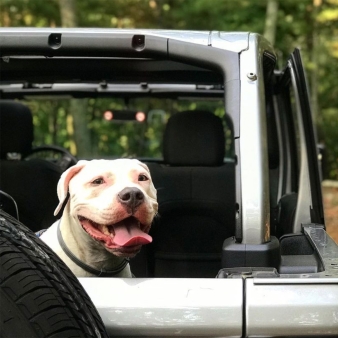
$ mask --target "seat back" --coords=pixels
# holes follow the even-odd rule
[[[188,111],[174,114],[169,120],[165,131],[163,143],[164,164],[148,163],[158,195],[159,214],[152,227],[153,243],[147,249],[150,254],[150,272],[157,277],[215,277],[221,266],[221,254],[223,241],[227,238],[234,235],[235,229],[235,171],[233,162],[224,163],[225,149],[225,138],[222,120],[210,112],[202,111]]]
[[[34,231],[49,227],[56,219],[53,214],[54,210],[58,204],[58,200],[56,191],[57,183],[62,172],[58,166],[48,161],[39,159],[23,160],[24,157],[29,154],[32,149],[33,135],[33,126],[32,115],[29,108],[17,102],[2,100],[0,106],[0,189],[11,196],[16,201],[20,221]],[[0,194],[0,202],[4,207],[7,203],[3,200],[4,195]]]
[[[0,156],[1,160],[15,160],[23,158],[31,152],[34,135],[32,115],[28,107],[15,101],[1,100],[0,105]]]

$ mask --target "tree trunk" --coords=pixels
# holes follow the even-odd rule
[[[78,23],[77,21],[76,6],[76,1],[74,0],[59,0],[60,13],[61,17],[61,23],[62,27],[77,27]]]
[[[266,16],[265,25],[264,36],[273,46],[275,42],[275,40],[277,23],[278,15],[278,0],[268,0],[267,5]]]
[[[69,110],[67,120],[67,129],[70,140],[70,151],[79,158],[91,157],[91,135],[88,127],[87,112],[88,103],[86,99],[71,99],[69,103]],[[76,0],[58,0],[60,9],[62,27],[77,27],[78,23],[77,21],[76,4]]]
[[[312,39],[311,62],[312,66],[311,77],[311,102],[313,118],[314,123],[317,124],[318,122],[319,103],[318,102],[318,52],[319,38],[318,31],[317,16],[319,11],[319,7],[321,6],[323,0],[313,0],[313,24]]]
[[[80,158],[87,158],[91,157],[91,146],[90,131],[88,127],[88,122],[87,115],[84,113],[87,111],[88,103],[88,99],[70,99],[70,108],[69,113],[73,118],[74,135],[74,139],[76,147],[76,155]]]

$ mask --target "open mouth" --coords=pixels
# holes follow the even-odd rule
[[[132,216],[125,219],[119,222],[113,224],[107,225],[99,224],[83,216],[78,215],[78,218],[83,228],[90,236],[99,241],[104,242],[105,246],[111,249],[119,247],[125,247],[130,248],[135,246],[139,246],[153,242],[152,241],[152,237],[142,230],[145,228],[136,218]]]

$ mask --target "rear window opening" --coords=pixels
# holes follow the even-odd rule
[[[130,157],[142,159],[163,160],[162,149],[162,142],[164,130],[168,119],[174,114],[189,110],[204,110],[212,113],[224,120],[224,130],[226,137],[226,159],[232,156],[232,135],[231,124],[228,117],[225,118],[224,101],[219,98],[186,98],[178,99],[166,98],[162,99],[158,98],[88,98],[56,99],[48,98],[44,100],[21,100],[21,102],[29,107],[33,114],[34,130],[34,146],[49,145],[55,145],[66,148],[74,155],[81,159],[101,158],[110,159],[122,157]]]

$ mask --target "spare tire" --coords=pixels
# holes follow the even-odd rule
[[[48,246],[43,243],[35,234],[22,224],[4,212],[0,209],[0,325],[0,337],[56,337],[108,337],[103,323],[94,305],[78,280],[69,269]]]

